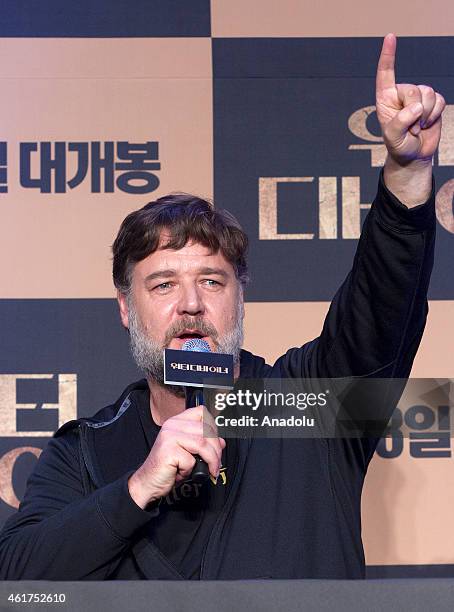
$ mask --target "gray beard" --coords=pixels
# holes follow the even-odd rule
[[[137,366],[144,373],[147,378],[151,378],[159,384],[164,386],[164,350],[169,344],[171,340],[186,329],[195,328],[199,330],[205,335],[211,337],[215,345],[215,351],[221,353],[232,354],[235,366],[239,364],[241,347],[243,343],[243,306],[242,301],[238,301],[233,328],[222,336],[218,336],[216,329],[210,324],[204,321],[202,317],[195,317],[185,316],[167,330],[166,336],[163,345],[148,337],[139,319],[131,298],[128,298],[128,314],[131,353]],[[184,388],[179,386],[167,385],[165,386],[176,395],[184,396]]]

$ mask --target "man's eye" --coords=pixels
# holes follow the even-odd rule
[[[163,291],[167,290],[171,288],[172,284],[171,282],[165,282],[161,283],[153,288],[158,291]]]
[[[204,279],[203,282],[206,286],[211,287],[217,287],[221,285],[221,283],[220,282],[213,279]]]

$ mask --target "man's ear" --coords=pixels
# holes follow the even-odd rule
[[[245,315],[244,298],[244,291],[243,287],[240,283],[239,286],[239,299],[240,311],[239,313],[241,320],[244,320]]]
[[[117,299],[119,307],[121,320],[123,325],[126,329],[129,329],[129,312],[126,295],[118,290],[117,291]]]

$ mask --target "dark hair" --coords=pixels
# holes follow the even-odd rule
[[[123,221],[112,247],[113,255],[113,279],[115,286],[120,292],[126,294],[130,291],[132,266],[157,250],[163,229],[169,236],[169,240],[161,247],[178,250],[182,248],[191,240],[209,248],[214,253],[221,252],[234,268],[237,279],[244,285],[248,280],[246,256],[248,241],[247,236],[234,216],[226,210],[216,210],[210,202],[189,194],[172,194],[160,198],[129,214]]]

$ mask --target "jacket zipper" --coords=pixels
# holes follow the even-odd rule
[[[238,468],[233,481],[232,487],[227,498],[225,505],[214,526],[210,535],[202,557],[200,572],[200,580],[207,578],[208,580],[210,576],[205,576],[206,562],[207,557],[215,547],[215,540],[220,532],[224,524],[227,519],[233,504],[234,499],[238,490],[246,462],[248,451],[252,442],[251,439],[244,440],[238,439]]]

